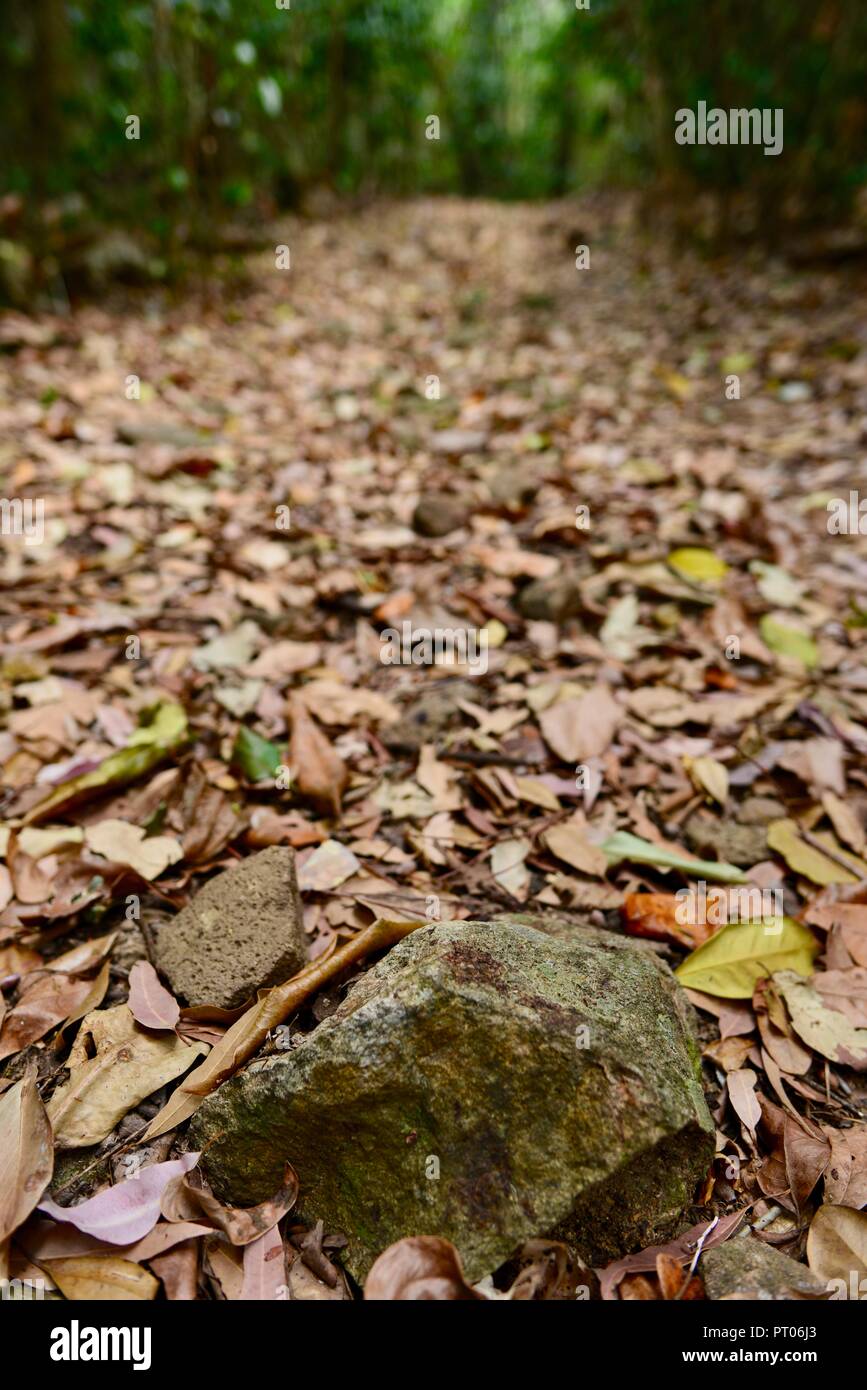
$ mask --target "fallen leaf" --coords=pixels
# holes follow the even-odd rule
[[[293,774],[293,784],[303,796],[309,799],[320,809],[339,816],[342,795],[349,780],[348,770],[325,736],[317,727],[302,700],[296,695],[290,699],[289,708],[292,730],[288,753],[289,764]]]
[[[55,1091],[48,1108],[58,1147],[78,1148],[101,1142],[114,1128],[121,1118],[161,1086],[183,1074],[207,1049],[203,1043],[187,1044],[175,1036],[155,1036],[138,1026],[126,1004],[91,1014],[84,1019],[68,1059],[69,1081]]]
[[[810,1269],[821,1279],[827,1281],[842,1280],[848,1297],[853,1272],[858,1281],[867,1274],[867,1213],[842,1206],[824,1205],[815,1213],[807,1238],[807,1259]]]
[[[187,719],[182,707],[172,702],[165,702],[158,707],[150,722],[138,729],[130,738],[125,748],[105,759],[98,767],[62,784],[32,808],[23,819],[23,825],[29,825],[62,808],[66,810],[73,805],[111,788],[133,781],[157,765],[186,739],[187,733]]]
[[[183,856],[181,845],[174,837],[162,835],[147,837],[144,829],[119,819],[109,819],[88,827],[85,832],[85,841],[88,848],[111,862],[131,868],[143,878],[150,881],[156,878],[171,864],[178,862]]]
[[[244,1247],[243,1262],[243,1280],[239,1297],[240,1301],[272,1301],[285,1299],[286,1275],[283,1243],[278,1229],[273,1227]]]
[[[544,833],[543,840],[546,848],[557,858],[583,873],[596,877],[604,877],[608,868],[608,860],[602,849],[590,843],[576,826],[566,822],[552,827]]]
[[[227,1206],[217,1200],[198,1174],[178,1178],[164,1190],[161,1203],[163,1214],[169,1219],[198,1220],[203,1217],[226,1236],[232,1245],[243,1246],[255,1240],[276,1225],[294,1206],[298,1193],[298,1177],[288,1163],[284,1171],[283,1185],[275,1196],[251,1208],[244,1208]]]
[[[756,1094],[757,1073],[748,1067],[728,1073],[726,1078],[729,1100],[736,1114],[748,1131],[752,1134],[761,1117],[762,1112]]]
[[[232,766],[238,768],[248,781],[255,784],[269,779],[273,779],[282,762],[281,750],[277,745],[262,737],[253,730],[242,725],[238,729],[231,755]]]
[[[63,1207],[51,1200],[41,1202],[38,1209],[59,1222],[72,1224],[77,1230],[110,1244],[127,1246],[142,1239],[158,1222],[160,1215],[160,1201],[164,1190],[171,1180],[189,1171],[198,1161],[199,1153],[186,1153],[176,1160],[148,1165],[138,1169],[134,1177],[118,1183],[75,1206]]]
[[[859,1071],[867,1070],[867,1028],[858,1028],[842,1013],[828,1006],[821,995],[810,983],[788,969],[781,969],[773,977],[774,985],[785,1000],[790,1015],[793,1028],[800,1038],[823,1057]]]
[[[154,968],[148,961],[140,960],[133,965],[129,974],[129,991],[128,1006],[136,1021],[144,1027],[156,1030],[174,1030],[180,1018],[180,1007],[174,997],[161,983]]]
[[[136,1263],[112,1255],[92,1255],[46,1261],[44,1267],[66,1298],[73,1301],[149,1301],[155,1298],[159,1290],[158,1280],[149,1272]]]
[[[579,698],[559,701],[550,706],[539,715],[539,724],[546,743],[561,760],[568,763],[582,763],[594,757],[600,756],[607,750],[624,715],[624,709],[613,696],[608,686],[600,684]]]
[[[808,669],[814,667],[818,661],[818,649],[812,638],[806,633],[775,618],[770,614],[765,614],[759,622],[760,635],[765,644],[771,651],[799,662]]]
[[[37,1089],[35,1067],[31,1067],[24,1076],[0,1097],[0,1244],[8,1238],[29,1216],[52,1177],[54,1161],[51,1127]]]
[[[821,885],[857,882],[857,876],[841,866],[802,839],[798,833],[797,823],[790,819],[782,819],[769,823],[767,837],[769,847],[777,852],[794,871],[813,882]]]
[[[327,892],[338,887],[360,869],[360,862],[353,852],[339,841],[328,839],[316,848],[298,869],[298,889],[303,892]]]
[[[484,1295],[467,1284],[463,1272],[459,1254],[450,1241],[434,1236],[417,1236],[404,1238],[388,1247],[375,1261],[368,1274],[364,1289],[364,1301],[486,1301]]]
[[[724,927],[698,948],[674,971],[682,984],[709,994],[726,998],[751,998],[757,981],[773,975],[775,971],[791,970],[807,976],[811,973],[813,959],[819,949],[817,941],[808,928],[786,916],[773,923],[781,929],[768,931],[769,922],[733,923]]]
[[[602,844],[601,848],[612,865],[625,861],[651,865],[668,870],[677,870],[697,879],[706,879],[731,883],[747,882],[746,875],[738,867],[725,863],[690,858],[643,840],[627,832],[619,831],[609,836]]]
[[[683,547],[670,553],[666,562],[679,576],[693,583],[710,584],[719,583],[729,570],[727,564],[709,550],[697,547]]]

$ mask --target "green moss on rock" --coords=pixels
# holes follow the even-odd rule
[[[653,954],[609,933],[576,931],[563,941],[515,921],[438,923],[410,935],[355,984],[344,1004],[291,1053],[252,1065],[205,1102],[193,1123],[193,1143],[206,1150],[205,1167],[217,1193],[237,1203],[254,1203],[276,1191],[286,1159],[296,1167],[301,1183],[300,1211],[348,1235],[347,1267],[361,1279],[380,1250],[401,1236],[432,1233],[454,1241],[473,1280],[493,1270],[527,1237],[556,1231],[571,1236],[587,1260],[596,1264],[643,1243],[678,1219],[713,1154],[713,1127],[701,1091],[689,1004],[668,970]]]

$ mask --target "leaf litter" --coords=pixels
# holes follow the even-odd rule
[[[266,1229],[223,1215],[201,1186],[177,1183],[184,1123],[205,1092],[318,1008],[335,981],[427,919],[496,915],[521,905],[644,937],[676,970],[700,1014],[706,1095],[717,1122],[717,1154],[689,1233],[594,1276],[568,1248],[540,1241],[484,1290],[465,1285],[458,1253],[433,1236],[383,1254],[367,1297],[469,1297],[700,1297],[697,1245],[729,1238],[740,1223],[829,1279],[863,1264],[867,1173],[865,1106],[867,923],[867,554],[862,536],[831,537],[825,505],[857,482],[857,409],[867,357],[832,347],[860,341],[848,271],[814,297],[808,279],[770,262],[749,279],[647,246],[627,217],[615,232],[624,275],[615,318],[604,283],[589,282],[578,306],[556,209],[438,204],[408,203],[388,221],[359,211],[354,234],[321,253],[324,223],[292,227],[305,272],[288,287],[252,261],[244,304],[155,301],[144,315],[78,307],[62,328],[3,356],[0,381],[14,486],[44,497],[49,524],[40,548],[5,538],[0,636],[2,823],[0,827],[0,1155],[3,1255],[34,1259],[65,1297],[296,1297],[350,1296],[321,1275],[339,1266],[340,1233],[319,1233],[317,1245],[291,1224],[291,1190],[275,1199]],[[153,932],[212,872],[271,843],[297,849],[311,965],[237,1017],[180,1008],[151,965]],[[484,671],[464,647],[441,661],[383,661],[386,637],[408,623],[411,640],[444,629],[486,634]],[[193,476],[163,426],[187,426],[208,442],[209,465]],[[154,387],[143,404],[128,402],[105,362],[130,362]],[[750,344],[745,400],[725,403],[722,364]],[[89,1151],[82,1177],[55,1179],[50,1142]],[[468,236],[480,306],[472,322],[460,313]],[[813,382],[809,406],[783,399],[773,385],[781,373]],[[71,428],[57,441],[45,400],[68,399]],[[144,1158],[140,1188],[121,1176],[134,1137]],[[153,1198],[170,1168],[177,1191],[167,1216]],[[445,388],[434,402],[419,387],[434,372]],[[540,274],[553,308],[537,307]],[[112,1254],[108,1226],[127,1242]],[[239,347],[254,370],[237,374]]]

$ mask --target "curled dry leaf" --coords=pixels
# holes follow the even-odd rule
[[[37,1091],[35,1067],[30,1067],[25,1076],[0,1097],[0,1245],[24,1222],[34,1208],[52,1176],[54,1159],[51,1130],[45,1109]]]
[[[341,797],[349,779],[348,769],[329,741],[316,725],[303,701],[296,695],[290,698],[289,708],[292,730],[288,755],[294,786],[317,807],[336,816],[340,813]]]
[[[161,983],[153,966],[147,961],[142,960],[135,963],[130,971],[128,1007],[138,1023],[153,1030],[174,1030],[180,1018],[180,1007],[172,995]]]
[[[223,1233],[234,1246],[245,1246],[272,1229],[294,1206],[298,1192],[298,1177],[288,1163],[285,1168],[283,1186],[275,1196],[252,1208],[227,1207],[217,1200],[199,1177],[182,1177],[164,1191],[162,1202],[163,1213],[168,1219],[197,1220],[204,1218]]]
[[[486,1301],[485,1296],[468,1285],[464,1277],[459,1254],[450,1241],[434,1236],[407,1237],[388,1247],[377,1259],[370,1270],[364,1288],[365,1301]]]

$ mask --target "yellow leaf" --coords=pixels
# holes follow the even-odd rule
[[[711,551],[703,548],[693,547],[683,547],[670,553],[667,560],[669,567],[686,580],[696,583],[718,583],[728,571],[728,566]]]
[[[727,768],[715,759],[709,756],[693,758],[686,756],[683,761],[689,775],[699,790],[704,791],[723,807],[728,799],[729,789],[729,778]]]
[[[819,949],[818,942],[809,929],[789,917],[726,925],[688,957],[675,972],[682,985],[722,998],[751,998],[757,982],[781,970],[793,970],[804,976],[811,974],[813,960]]]
[[[836,883],[856,883],[858,877],[801,839],[796,821],[789,819],[780,819],[769,824],[767,837],[769,847],[781,855],[790,868],[812,882],[821,885]]]

